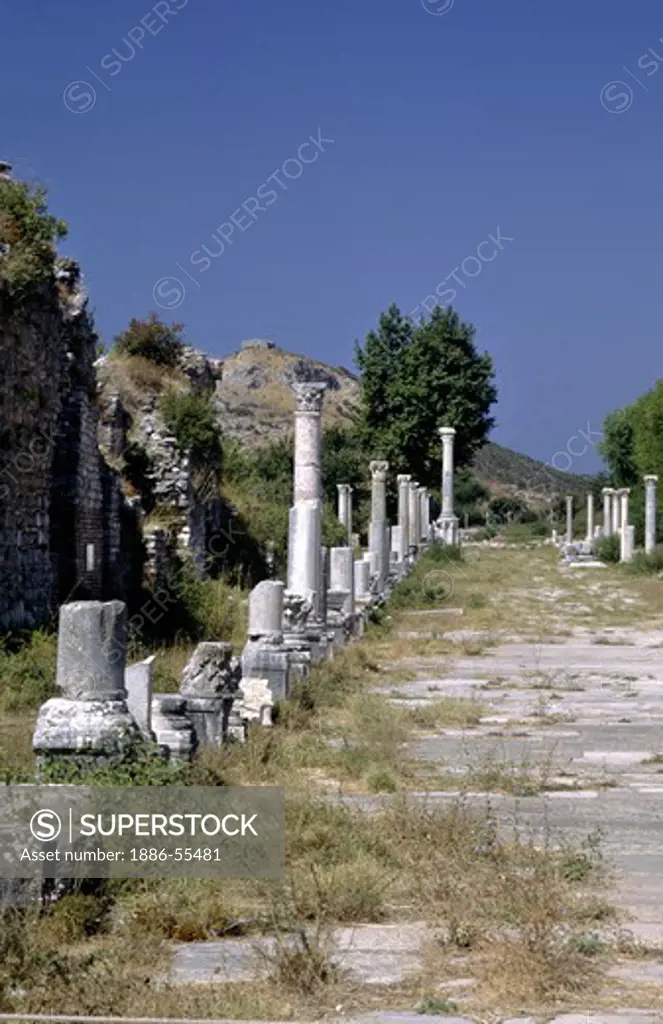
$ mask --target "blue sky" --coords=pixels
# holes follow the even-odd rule
[[[643,393],[658,376],[663,216],[661,167],[663,91],[663,7],[654,0],[338,0],[162,0],[153,4],[130,0],[1,0],[2,156],[14,163],[15,173],[48,184],[51,208],[71,224],[66,249],[82,263],[101,335],[107,341],[133,317],[164,305],[163,316],[185,321],[188,341],[217,356],[234,350],[242,339],[258,336],[336,364],[352,365],[354,338],[363,337],[392,300],[408,313],[438,288],[476,326],[478,344],[495,358],[500,395],[494,439],[572,471],[589,472],[600,466],[594,447],[581,439],[582,430],[595,442],[604,414]]]

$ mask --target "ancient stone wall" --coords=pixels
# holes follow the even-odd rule
[[[111,589],[122,597],[122,587],[115,579],[120,547],[120,502],[99,452],[97,440],[98,413],[95,361],[97,338],[80,289],[77,266],[65,260],[61,269],[54,263],[54,277],[30,303],[8,314],[0,303],[0,358],[2,369],[0,393],[0,630],[30,628],[51,620],[59,604],[67,599],[100,598]]]

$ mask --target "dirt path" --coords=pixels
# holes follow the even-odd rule
[[[540,844],[572,838],[599,845],[613,878],[620,920],[588,924],[588,941],[608,942],[618,951],[607,970],[608,982],[599,1006],[582,1007],[582,1012],[554,1017],[557,1023],[663,1021],[663,613],[663,582],[626,576],[617,569],[561,569],[551,549],[469,549],[466,563],[433,569],[422,581],[422,605],[429,589],[447,587],[444,604],[394,612],[393,631],[374,647],[383,666],[383,680],[377,689],[391,705],[418,711],[422,725],[409,743],[409,753],[421,766],[421,799],[430,804],[461,799],[490,807],[501,828],[523,830]],[[398,984],[416,966],[424,925],[386,925],[339,929],[335,939],[348,967],[364,983]],[[253,954],[243,942],[180,946],[175,958],[175,976],[179,982],[247,978]],[[453,996],[445,1019],[486,1020],[473,1010],[471,973],[462,954],[445,980],[445,992]],[[434,725],[437,707],[450,699],[480,704],[480,721],[470,728]],[[385,798],[356,796],[345,798],[369,810]],[[408,1014],[380,1015],[380,1019],[408,1021]]]

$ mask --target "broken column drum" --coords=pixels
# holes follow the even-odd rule
[[[39,763],[49,756],[74,756],[84,764],[102,761],[121,760],[131,756],[141,741],[140,729],[128,710],[124,678],[126,659],[126,637],[127,615],[126,607],[121,601],[64,603],[59,614],[56,685],[63,695],[46,701],[40,708],[33,740]]]

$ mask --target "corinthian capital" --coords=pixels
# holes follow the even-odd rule
[[[370,462],[370,469],[373,479],[381,482],[386,480],[386,477],[389,467],[388,461],[376,460]]]
[[[327,388],[327,383],[323,381],[297,381],[291,386],[295,396],[296,406],[296,412],[321,413],[322,407],[324,393]]]

